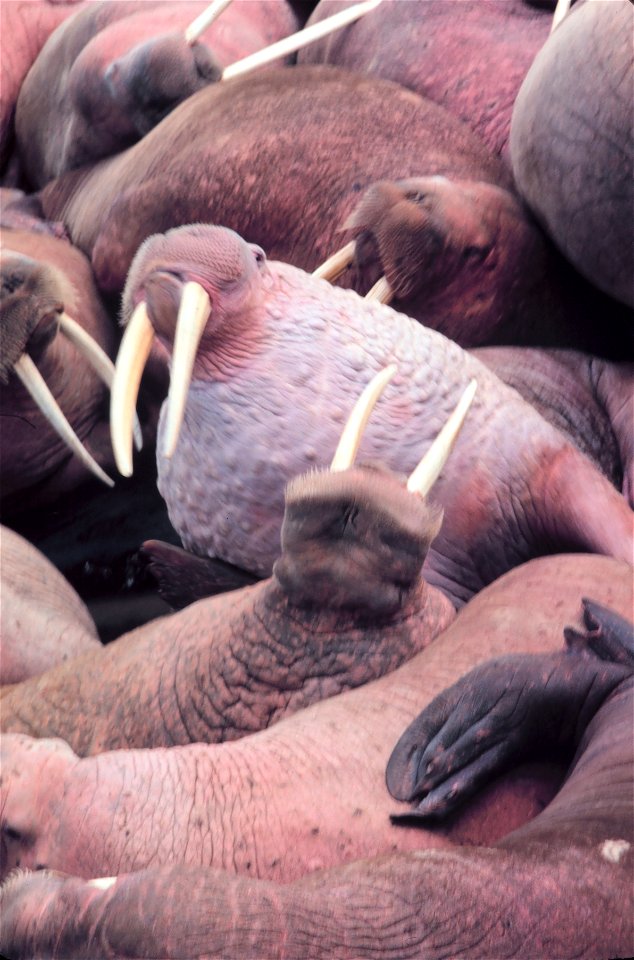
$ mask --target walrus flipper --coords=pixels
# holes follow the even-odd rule
[[[143,543],[139,551],[146,562],[149,570],[156,580],[161,598],[174,609],[179,610],[190,604],[206,597],[240,588],[258,582],[258,577],[249,572],[217,559],[197,556],[174,545],[156,540],[150,540]]]
[[[483,663],[433,700],[403,734],[388,761],[386,780],[389,792],[398,800],[419,801],[415,810],[392,815],[393,822],[446,816],[503,769],[540,753],[573,749],[594,714],[609,695],[632,671],[634,660],[625,660],[633,627],[591,601],[584,601],[584,617],[589,629],[588,637],[567,629],[568,650],[552,655],[510,656]]]

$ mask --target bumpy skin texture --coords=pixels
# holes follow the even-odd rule
[[[141,138],[177,105],[199,89],[220,79],[222,68],[295,31],[296,19],[286,0],[268,0],[264,3],[234,3],[190,48],[183,38],[184,29],[208,6],[208,2],[125,2],[93,4],[51,36],[21,88],[16,111],[16,133],[23,166],[31,186],[36,189],[63,172],[117,153]]]
[[[445,509],[444,524],[426,559],[425,576],[457,605],[511,567],[541,552],[574,548],[614,554],[630,561],[632,554],[632,513],[623,499],[575,448],[476,360],[446,338],[377,303],[368,302],[282,263],[266,262],[261,252],[225,229],[199,226],[178,230],[152,239],[140,250],[128,278],[123,308],[125,318],[139,300],[144,299],[160,340],[170,348],[183,282],[196,279],[211,297],[212,311],[198,351],[178,445],[171,460],[162,456],[159,426],[159,488],[166,501],[173,525],[190,551],[216,557],[267,576],[278,553],[286,481],[332,459],[343,423],[363,387],[375,373],[394,361],[399,368],[368,423],[359,455],[400,472],[410,472],[450,414],[471,377],[478,379],[478,390],[458,441],[432,495]]]
[[[402,667],[379,680],[307,708],[271,728],[233,743],[112,752],[80,760],[62,741],[36,740],[17,734],[3,735],[2,826],[4,869],[42,865],[89,878],[177,863],[209,866],[248,876],[288,882],[314,870],[368,857],[433,847],[447,849],[451,843],[491,843],[536,814],[552,797],[553,779],[525,778],[497,782],[469,811],[445,825],[422,830],[389,825],[396,806],[385,790],[385,766],[397,739],[426,703],[483,660],[509,652],[550,652],[561,648],[561,630],[578,617],[580,598],[591,591],[596,600],[627,616],[631,608],[631,566],[610,559],[577,555],[542,559],[514,571],[474,599],[441,637]],[[601,791],[606,780],[590,780],[589,789]]]
[[[379,179],[437,174],[510,185],[507,171],[465,127],[439,107],[394,84],[326,67],[294,67],[290,82],[288,69],[276,69],[217,84],[188,98],[136,146],[95,168],[65,175],[43,189],[42,201],[47,218],[64,220],[73,242],[91,257],[99,285],[109,290],[121,291],[131,262],[141,242],[152,234],[181,224],[201,222],[222,223],[265,247],[270,255],[312,270],[342,244],[339,228],[367,186]]]
[[[471,353],[492,370],[499,378],[519,392],[523,398],[538,410],[541,415],[566,436],[622,491],[630,506],[634,506],[634,435],[632,431],[634,420],[634,365],[630,363],[614,363],[572,350],[543,350],[508,347],[474,349]]]
[[[24,350],[32,357],[55,399],[84,445],[106,472],[113,468],[108,422],[108,391],[85,359],[66,338],[57,332],[57,316],[62,309],[84,328],[111,357],[115,353],[116,329],[106,313],[95,288],[89,264],[84,256],[67,242],[56,237],[24,231],[4,229],[2,252],[2,324],[3,360],[0,369],[0,405],[2,412],[0,484],[3,508],[7,515],[17,505],[28,488],[38,500],[48,500],[93,478],[52,428],[11,369]]]
[[[83,657],[41,677],[38,682],[13,687],[0,702],[1,729],[64,739],[80,756],[123,747],[151,747],[235,739],[266,727],[316,701],[381,677],[421,650],[452,621],[455,612],[445,597],[420,580],[420,570],[429,544],[440,523],[440,513],[406,490],[394,476],[357,469],[341,473],[312,475],[294,482],[289,492],[282,538],[285,546],[271,581],[198,604],[179,614],[149,624],[107,646],[100,656]]]
[[[513,169],[518,188],[561,250],[584,276],[610,295],[633,307],[634,303],[633,221],[631,214],[634,198],[633,180],[634,150],[631,101],[634,56],[631,41],[634,24],[634,9],[628,0],[605,3],[592,1],[574,8],[539,53],[519,92],[513,114],[510,145]]]
[[[25,679],[42,673],[59,663],[89,652],[93,655],[101,648],[94,624],[85,606],[77,594],[51,563],[27,541],[3,526],[0,530],[1,561],[0,566],[0,592],[2,596],[0,623],[0,684],[15,684]]]
[[[12,0],[0,6],[0,31],[5,40],[0,71],[0,173],[5,174],[5,170],[13,145],[14,132],[13,128],[15,107],[19,91],[23,80],[49,35],[63,20],[75,13],[83,5],[81,0],[69,0],[65,2],[51,2],[47,0]]]
[[[507,154],[512,107],[518,90],[537,52],[547,38],[552,21],[552,9],[539,9],[520,0],[461,0],[460,5],[442,0],[426,0],[426,2],[386,2],[338,34],[325,38],[298,53],[298,63],[326,63],[393,80],[440,104],[471,127],[495,153]],[[339,0],[322,0],[308,23],[320,20],[352,4]]]

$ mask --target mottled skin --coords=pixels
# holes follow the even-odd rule
[[[65,19],[77,11],[82,5],[81,0],[69,0],[63,3],[52,0],[11,0],[0,5],[0,31],[5,39],[0,70],[0,172],[4,179],[7,174],[6,168],[13,145],[14,133],[14,111],[19,91],[24,78],[50,33]]]
[[[598,320],[608,309],[617,313],[613,324],[617,330],[618,312],[627,312],[592,288],[567,263],[542,232],[524,205],[513,193],[494,184],[432,176],[373,183],[344,225],[355,241],[355,258],[340,282],[365,294],[381,275],[386,277],[393,292],[392,306],[467,347],[495,343],[576,346],[605,354],[611,347]]]
[[[183,282],[196,279],[210,295],[212,310],[199,347],[179,441],[171,460],[162,457],[159,426],[159,487],[184,546],[195,553],[215,557],[267,576],[278,553],[286,481],[332,459],[342,425],[362,388],[376,372],[393,362],[399,366],[365,432],[360,452],[366,461],[381,461],[395,471],[410,472],[453,409],[470,379],[477,378],[479,388],[453,453],[433,492],[445,510],[444,522],[425,562],[425,577],[458,605],[505,571],[539,553],[570,548],[608,553],[630,560],[632,553],[632,511],[604,477],[550,425],[475,359],[446,338],[387,307],[361,300],[354,292],[337,289],[286,264],[265,261],[262,251],[223,228],[196,226],[153,238],[141,249],[130,272],[122,306],[125,319],[139,300],[144,299],[160,340],[170,349]]]
[[[119,1],[93,4],[69,21],[49,39],[21,88],[16,110],[16,134],[23,166],[31,187],[38,188],[65,171],[116,154],[141,138],[177,105],[203,87],[218,80],[224,67],[297,30],[296,18],[285,0],[268,0],[264,3],[233,3],[192,47],[184,41],[184,30],[209,4],[204,0],[189,2]]]
[[[0,684],[14,684],[44,672],[57,664],[85,653],[95,654],[100,648],[95,626],[85,606],[77,594],[51,563],[26,540],[6,527],[0,529],[0,593],[2,597],[0,620]]]
[[[150,747],[234,739],[263,728],[316,701],[373,680],[395,668],[422,649],[451,622],[455,614],[447,599],[421,581],[420,570],[429,544],[440,524],[439,511],[411,493],[393,476],[359,468],[341,473],[313,474],[295,481],[288,490],[282,538],[284,548],[271,581],[195,604],[179,614],[156,621],[108,645],[99,656],[83,657],[49,672],[37,682],[13,687],[0,702],[1,730],[63,738],[80,756],[123,747]]]
[[[614,363],[572,350],[540,350],[527,348],[495,347],[476,349],[471,353],[492,370],[499,378],[519,392],[546,419],[586,454],[623,494],[630,504],[634,507],[634,434],[631,427],[634,422],[634,367],[632,363]]]
[[[137,144],[126,152],[93,168],[66,174],[43,189],[41,199],[47,218],[63,220],[74,243],[91,257],[99,286],[120,292],[137,247],[150,235],[181,224],[209,221],[226,225],[266,248],[270,255],[312,270],[342,244],[339,228],[356,204],[362,191],[376,180],[404,176],[439,174],[509,185],[508,172],[464,126],[439,107],[394,84],[326,67],[293,68],[292,84],[285,68],[257,73],[209,87],[193,95]]]
[[[89,878],[178,863],[224,869],[233,874],[287,882],[315,870],[369,857],[430,848],[452,850],[460,860],[463,855],[451,843],[491,843],[539,812],[552,796],[554,772],[544,769],[496,783],[473,809],[443,825],[421,829],[391,825],[389,817],[398,807],[385,788],[385,767],[395,742],[424,706],[467,671],[490,657],[512,652],[550,652],[560,649],[562,627],[577,620],[581,598],[591,590],[596,600],[625,615],[632,609],[632,567],[608,558],[575,555],[541,559],[514,571],[473,600],[441,637],[402,667],[379,680],[310,707],[264,731],[231,743],[110,752],[80,760],[61,740],[36,740],[17,734],[3,735],[2,814],[3,868],[41,865]],[[606,780],[591,778],[585,784],[600,793]],[[602,755],[608,765],[614,754],[605,750]]]
[[[538,55],[519,92],[513,114],[510,143],[512,164],[518,188],[563,253],[583,275],[605,292],[633,307],[634,297],[633,221],[631,213],[634,202],[633,178],[634,148],[631,102],[634,56],[631,40],[634,24],[634,8],[628,0],[614,0],[608,3],[591,1],[572,10]]]
[[[440,104],[471,127],[495,153],[506,155],[512,109],[516,94],[536,54],[548,36],[552,20],[552,3],[542,10],[521,0],[461,0],[460,4],[437,0],[421,2],[386,2],[341,33],[323,39],[298,53],[298,62],[306,64],[326,63],[393,80]],[[350,0],[322,0],[308,22],[313,23],[351,5]]]
[[[107,315],[95,289],[90,266],[85,257],[67,242],[56,237],[24,231],[3,229],[1,276],[2,345],[3,355],[0,370],[0,407],[2,422],[0,437],[0,486],[3,509],[8,514],[23,500],[26,489],[38,500],[48,500],[91,479],[91,475],[52,428],[12,370],[12,366],[25,351],[31,356],[60,407],[86,448],[106,471],[114,467],[108,428],[108,391],[87,362],[57,329],[59,313],[63,310],[84,327],[109,355],[114,355],[116,338],[115,326]]]
[[[17,872],[0,890],[4,920],[0,946],[15,960],[45,953],[52,958],[160,958],[202,960],[213,957],[249,960],[255,956],[293,960],[367,957],[402,958],[471,958],[611,958],[632,956],[634,949],[632,874],[633,863],[632,700],[632,653],[626,666],[589,655],[555,653],[493,661],[478,668],[427,708],[427,736],[434,733],[445,717],[441,707],[462,691],[462,704],[477,705],[476,715],[460,714],[468,746],[480,752],[481,710],[486,693],[505,705],[509,698],[506,681],[516,681],[508,711],[515,721],[514,741],[535,736],[527,717],[543,725],[543,679],[548,678],[550,692],[544,715],[556,725],[558,741],[569,750],[577,748],[566,783],[548,807],[529,823],[490,846],[398,853],[317,872],[289,884],[231,876],[219,871],[179,865],[119,876],[103,888],[61,874]],[[437,781],[448,775],[440,757]],[[477,678],[487,684],[484,690],[472,687]],[[486,780],[499,769],[493,763]]]

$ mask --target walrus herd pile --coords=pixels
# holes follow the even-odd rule
[[[0,124],[1,211],[0,501],[2,505],[0,712],[0,953],[12,960],[119,960],[498,958],[610,960],[634,956],[634,363],[632,331],[634,300],[634,5],[628,0],[213,0],[4,0]]]

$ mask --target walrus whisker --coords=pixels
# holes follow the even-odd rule
[[[477,381],[472,379],[463,393],[456,407],[428,450],[408,479],[406,487],[411,492],[425,497],[437,479],[453,448],[472,402],[477,388]]]
[[[324,20],[287,37],[275,43],[228,66],[223,72],[221,79],[226,80],[239,76],[279,58],[294,52],[358,19],[362,16],[378,7],[382,0],[363,0],[363,2],[354,5]]]
[[[111,389],[111,405],[110,410],[111,438],[116,465],[123,476],[132,476],[132,442],[134,413],[142,374],[150,352],[154,336],[154,329],[148,315],[145,302],[141,302],[136,307],[122,337],[115,367],[115,373]]]
[[[197,16],[185,30],[184,35],[186,43],[191,47],[201,35],[220,15],[227,7],[231,4],[232,0],[214,0],[198,17]]]
[[[57,403],[40,372],[29,355],[25,353],[18,359],[13,369],[27,391],[42,413],[53,428],[70,449],[92,473],[109,487],[114,487],[114,482],[102,469],[83,445]]]
[[[380,396],[385,388],[397,371],[397,364],[390,364],[374,376],[372,380],[366,386],[357,401],[346,423],[330,467],[331,472],[339,472],[350,468],[354,462],[367,422]]]

